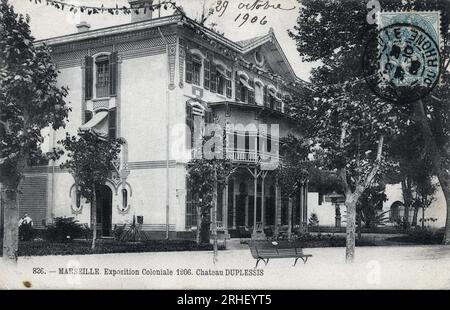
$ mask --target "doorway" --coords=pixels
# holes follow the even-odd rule
[[[112,230],[112,191],[107,185],[102,185],[97,187],[96,191],[97,211],[97,229],[100,230],[100,235],[104,237],[110,237]]]

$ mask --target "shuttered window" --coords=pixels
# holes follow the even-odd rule
[[[110,92],[110,83],[109,85],[110,79],[110,70],[109,57],[107,56],[101,56],[96,58],[95,62],[96,66],[96,96],[97,98],[101,98],[108,97]]]
[[[249,85],[254,89],[252,90],[248,90],[248,103],[252,105],[256,104],[255,103],[255,96],[254,85],[254,81],[252,80],[250,80],[248,81]]]
[[[188,51],[186,54],[186,83],[192,83],[193,79],[193,70],[192,53],[191,55]]]
[[[118,54],[117,52],[113,52],[110,56],[109,64],[110,66],[110,96],[116,96],[117,94],[118,74]]]
[[[263,89],[263,98],[264,106],[269,106],[268,91],[266,84]]]
[[[193,138],[194,120],[192,111],[192,107],[188,102],[186,105],[186,141],[185,141],[187,150],[188,149],[191,149],[193,145]]]
[[[192,83],[196,85],[201,86],[201,76],[202,60],[199,56],[195,55],[192,55]]]
[[[235,100],[237,101],[241,101],[241,85],[238,74],[236,72],[235,81]]]
[[[210,87],[210,69],[211,61],[209,59],[205,59],[204,62],[204,87],[205,89],[209,89]]]
[[[87,100],[92,99],[93,93],[93,58],[89,56],[88,55],[85,59],[85,99]]]
[[[232,98],[232,80],[231,82],[232,76],[232,72],[230,70],[226,70],[227,79],[226,82],[226,94],[227,98]]]
[[[111,109],[108,113],[108,137],[111,139],[115,139],[116,137],[116,111],[115,109]]]
[[[217,93],[217,68],[215,64],[211,62],[211,68],[210,66],[211,72],[211,78],[210,91],[215,93],[216,91]]]

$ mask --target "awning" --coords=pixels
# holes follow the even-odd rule
[[[79,128],[83,131],[85,130],[89,130],[96,126],[100,123],[108,116],[108,112],[106,111],[102,111],[98,112],[93,116],[91,120],[90,120]]]
[[[254,88],[250,86],[246,79],[242,77],[240,77],[240,81],[248,90],[253,91],[254,91]]]

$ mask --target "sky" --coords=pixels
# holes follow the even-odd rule
[[[226,37],[234,41],[243,40],[268,33],[270,28],[273,28],[275,34],[297,76],[305,80],[309,80],[309,73],[314,64],[302,62],[296,48],[295,41],[288,36],[287,31],[295,26],[299,5],[296,0],[271,0],[270,4],[275,5],[279,4],[287,10],[265,9],[260,8],[252,10],[238,9],[239,3],[252,4],[256,0],[230,0],[222,2],[222,9],[227,2],[226,11],[215,12],[208,20],[206,25],[212,22],[217,24],[216,29],[224,33]],[[37,39],[43,39],[77,32],[75,25],[82,21],[86,21],[91,25],[91,29],[96,29],[123,24],[130,22],[130,16],[123,14],[116,15],[106,14],[91,15],[78,13],[74,14],[66,10],[62,11],[45,4],[45,0],[41,4],[24,0],[9,0],[16,12],[29,15],[31,19],[30,23],[33,36]],[[207,10],[211,8],[215,9],[220,1],[214,0],[179,0],[175,3],[182,5],[188,16],[194,19],[200,17],[204,6]],[[99,6],[104,5],[105,7],[128,6],[128,0],[64,0],[68,4],[92,6]],[[242,19],[247,12],[250,16],[243,26],[238,27],[244,20]],[[170,11],[161,10],[161,16],[168,15]],[[260,22],[264,16],[267,23],[261,26]],[[250,22],[256,15],[258,19],[254,24]],[[235,21],[240,12],[239,22]]]

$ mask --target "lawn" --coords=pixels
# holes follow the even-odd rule
[[[408,235],[402,236],[397,236],[385,239],[388,241],[392,241],[406,243],[416,244],[420,245],[424,245],[441,244],[444,236],[444,232],[442,231],[416,230],[418,231],[411,231]]]

